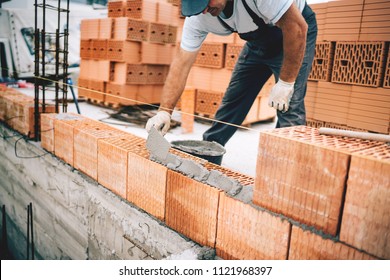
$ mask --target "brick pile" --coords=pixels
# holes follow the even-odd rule
[[[42,139],[42,146],[82,172],[96,180],[109,190],[155,217],[167,226],[204,246],[215,248],[218,256],[224,259],[275,259],[279,260],[294,259],[390,259],[390,250],[388,233],[390,229],[389,216],[389,187],[390,147],[384,143],[343,137],[320,135],[317,129],[305,126],[277,129],[261,133],[256,174],[255,178],[241,174],[174,149],[169,150],[172,154],[197,162],[210,171],[217,171],[242,185],[242,190],[235,196],[150,160],[145,140],[131,134],[117,130],[108,125],[74,114],[42,114],[42,131],[50,127],[55,130]],[[65,144],[71,157],[63,157]]]
[[[390,19],[387,15],[390,10],[390,5],[388,1],[380,0],[344,0],[310,5],[316,13],[319,29],[315,56],[308,84],[307,96],[305,102],[307,111],[308,125],[315,127],[323,126],[353,130],[383,133],[390,133],[390,93],[389,86],[390,76],[389,63],[390,59],[389,52],[390,31],[389,27]]]
[[[108,18],[96,19],[86,19],[81,21],[81,31],[80,54],[81,60],[79,82],[79,96],[91,102],[105,106],[116,107],[123,105],[155,104],[159,103],[162,89],[172,59],[177,37],[178,15],[178,7],[161,0],[134,0],[130,1],[119,0],[108,2]]]
[[[195,114],[201,116],[209,118],[214,118],[216,112],[221,102],[223,96],[228,86],[234,66],[243,47],[244,41],[240,39],[238,35],[234,34],[227,36],[219,36],[212,34],[208,34],[205,41],[200,49],[194,65],[191,70],[186,86],[195,89],[196,98],[195,99]],[[248,125],[259,121],[272,120],[276,115],[275,110],[267,106],[268,102],[268,95],[271,87],[274,83],[273,75],[267,82],[263,88],[259,93],[242,125]],[[180,109],[180,102],[176,108]]]

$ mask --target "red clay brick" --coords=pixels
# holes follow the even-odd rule
[[[385,143],[380,146],[355,153],[352,156],[347,185],[347,189],[340,234],[340,240],[374,255],[380,258],[390,259],[390,235],[389,237],[390,228],[390,147]]]
[[[129,152],[133,150],[135,145],[136,145],[141,141],[145,141],[145,139],[129,134],[123,137],[100,139],[98,141],[98,182],[108,189],[125,199],[127,198],[128,155]]]
[[[57,115],[58,114],[52,113],[43,113],[45,114],[41,114],[41,129],[40,133],[41,137],[41,146],[46,150],[52,153],[54,152],[54,121]]]
[[[288,246],[291,224],[285,220],[237,200],[222,193],[220,196],[220,201],[218,213],[218,227],[216,245],[217,255],[224,259],[239,259],[243,260],[264,259],[284,260],[287,258]]]
[[[290,247],[289,252],[289,260],[375,260],[375,258],[369,255],[359,251],[347,245],[330,239],[326,239],[321,236],[309,231],[305,231],[299,227],[293,226],[292,230]]]
[[[226,49],[225,68],[232,70],[234,67],[238,59],[238,57],[243,47],[241,44],[227,44]]]
[[[92,40],[90,39],[86,40],[81,40],[80,43],[80,58],[83,59],[90,59],[91,57],[91,52]]]
[[[259,146],[253,202],[265,208],[284,215],[329,234],[336,235],[338,230],[344,193],[351,153],[372,147],[377,146],[379,142],[323,135],[319,135],[318,129],[302,126],[277,129],[261,133]]]
[[[126,1],[119,0],[117,1],[110,1],[107,3],[108,17],[112,18],[113,17],[122,17],[125,15],[126,7]]]
[[[140,142],[128,155],[128,169],[127,192],[127,200],[133,203],[155,217],[161,220],[165,220],[165,205],[167,176],[167,167],[149,160],[149,153],[146,148],[145,142]]]
[[[226,49],[225,44],[219,43],[204,43],[199,51],[195,62],[194,65],[205,67],[216,68],[222,68],[224,65]]]
[[[333,64],[334,48],[334,43],[330,42],[317,42],[315,50],[315,56],[312,64],[312,68],[308,79],[316,81],[325,81],[330,82],[331,78],[332,68]]]
[[[138,104],[158,104],[160,103],[163,86],[164,85],[140,85],[140,89],[138,93],[137,94],[137,100]]]
[[[122,84],[108,83],[106,89],[105,103],[108,104],[113,104],[111,105],[117,104],[126,106],[133,105],[137,104],[137,96],[139,88],[139,86],[137,85],[126,85]]]
[[[122,40],[110,40],[108,41],[107,54],[107,59],[113,61],[131,63],[136,63],[140,62],[140,56],[141,46],[139,42],[134,42]]]
[[[333,69],[332,74],[332,82],[344,83],[349,84],[378,87],[382,85],[382,81],[385,64],[385,55],[386,51],[385,46],[385,42],[337,42],[336,44]]]
[[[154,43],[159,43],[163,44],[167,42],[168,40],[168,32],[169,26],[166,24],[164,24],[152,22],[150,24],[149,31],[150,33],[149,34],[148,41]]]
[[[192,88],[186,88],[182,94],[181,99],[181,122],[182,132],[185,133],[189,133],[193,132],[194,122],[195,104],[196,90]]]
[[[91,52],[90,54],[92,59],[97,59],[97,60],[101,59],[102,60],[107,59],[107,40],[105,39],[95,39],[91,40]]]
[[[107,39],[107,40],[111,39],[113,34],[114,20],[113,18],[102,18],[100,19],[99,20],[99,39]]]
[[[74,127],[86,125],[87,126],[91,124],[92,120],[76,114],[66,113],[68,114],[58,114],[54,122],[54,151],[56,156],[69,164],[73,166],[74,162],[73,163],[74,140]]]
[[[96,120],[96,123],[86,127],[75,127],[74,132],[74,167],[88,175],[93,179],[97,180],[98,150],[98,140],[101,139],[119,137],[125,135],[124,132],[107,125],[101,123]]]
[[[214,117],[215,114],[222,100],[223,94],[222,92],[217,92],[201,90],[197,90],[195,112],[200,114],[204,114],[210,117]]]
[[[217,217],[219,198],[221,191],[217,189],[201,183],[174,171],[168,170],[166,202],[166,224],[175,230],[185,235],[196,242],[209,247],[215,247],[217,224]]]

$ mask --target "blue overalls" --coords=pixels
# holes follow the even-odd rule
[[[259,28],[255,31],[238,35],[243,39],[247,41],[243,47],[231,76],[231,80],[215,116],[216,120],[237,125],[241,125],[249,111],[253,103],[261,89],[273,73],[277,82],[278,81],[283,59],[283,41],[281,29],[275,26],[267,26],[262,19],[250,9],[245,0],[242,0],[245,7],[248,13]],[[306,94],[307,80],[310,73],[315,50],[317,31],[317,26],[315,14],[310,7],[306,4],[303,10],[302,15],[305,19],[308,25],[308,29],[306,47],[304,58],[294,87],[294,93],[290,102],[290,106],[288,111],[284,113],[277,110],[277,122],[276,127],[285,127],[306,124],[306,116],[304,103],[304,99]],[[224,146],[237,130],[237,127],[217,122],[213,122],[212,126],[202,135],[204,140],[217,142]],[[219,19],[222,25],[234,32],[236,32],[220,18]]]

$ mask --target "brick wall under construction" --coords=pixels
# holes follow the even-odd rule
[[[42,139],[42,147],[58,156],[117,195],[139,207],[171,228],[203,246],[215,248],[218,256],[224,259],[389,259],[390,255],[388,232],[390,228],[388,216],[389,210],[389,194],[390,148],[386,143],[333,136],[319,135],[317,128],[302,126],[271,130],[260,134],[256,178],[250,177],[213,164],[176,150],[171,150],[175,155],[197,162],[210,171],[217,171],[242,186],[241,192],[233,195],[217,187],[190,177],[151,160],[146,145],[146,140],[112,128],[108,125],[77,115],[42,114],[42,130],[54,129],[54,133]],[[64,152],[61,147],[65,141],[71,150]]]
[[[188,176],[179,171],[151,160],[145,139],[127,133],[95,120],[76,114],[43,113],[41,117],[41,144],[43,148],[104,187],[113,194],[138,207],[170,228],[202,246],[214,248],[218,256],[224,259],[390,259],[389,224],[390,148],[386,143],[345,137],[320,135],[317,128],[302,126],[276,129],[260,133],[256,173],[254,178],[208,162],[171,148],[170,153],[182,158],[191,160],[203,166],[207,171],[224,177],[226,182],[241,186],[241,191],[233,194],[213,183]],[[7,104],[8,100],[22,100],[24,95],[12,90],[6,93],[14,98],[2,99]],[[22,102],[20,107],[29,108],[29,102]]]

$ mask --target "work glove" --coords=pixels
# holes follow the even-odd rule
[[[147,121],[146,125],[146,129],[148,133],[152,127],[154,127],[164,136],[170,128],[171,116],[168,112],[164,111],[158,111],[158,113]]]
[[[294,82],[290,83],[282,81],[284,80],[279,79],[277,83],[275,84],[271,90],[268,103],[269,106],[274,108],[280,111],[284,112],[288,111],[289,107],[289,104],[294,91]]]

